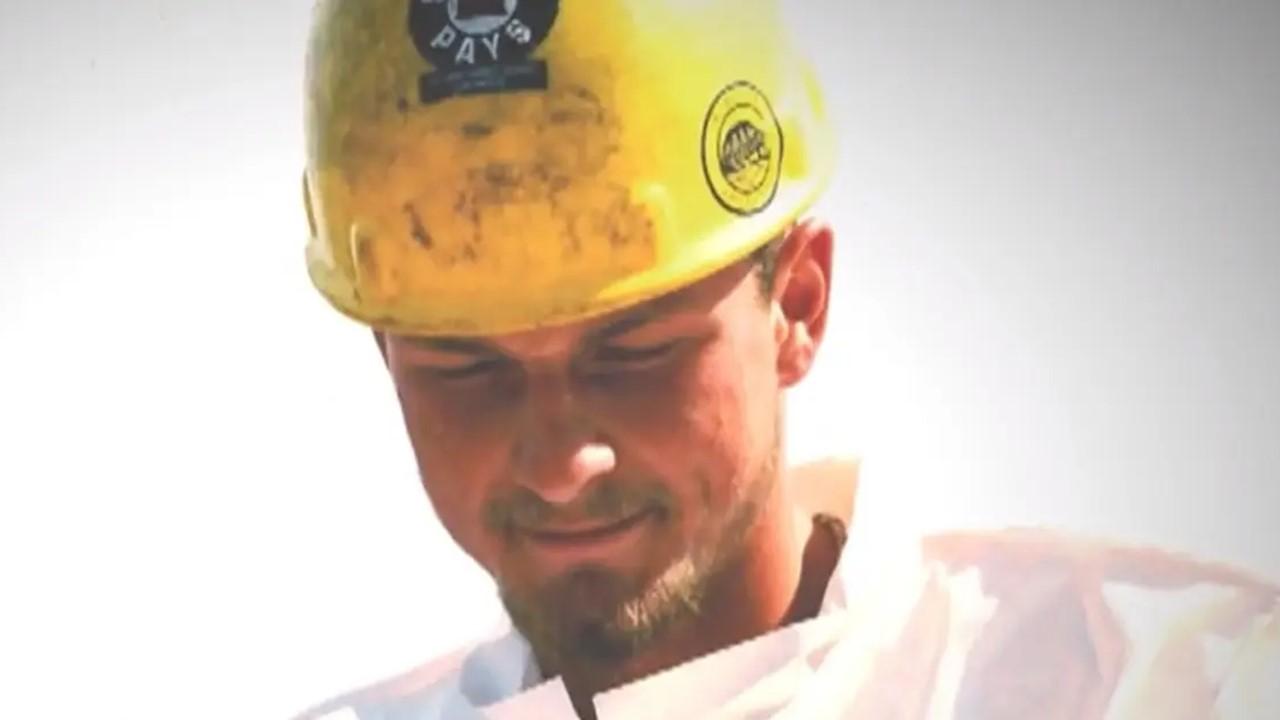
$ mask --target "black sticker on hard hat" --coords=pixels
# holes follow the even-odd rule
[[[409,31],[417,51],[437,69],[420,78],[420,101],[430,104],[454,96],[546,89],[549,83],[546,63],[529,57],[549,34],[558,12],[559,0],[409,0]]]
[[[783,152],[783,136],[781,127],[765,95],[751,83],[740,81],[723,88],[711,103],[703,128],[702,155],[704,172],[712,193],[720,204],[733,213],[744,215],[754,214],[766,208],[773,200],[780,182]]]

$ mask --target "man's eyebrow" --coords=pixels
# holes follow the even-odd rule
[[[472,355],[494,355],[498,352],[489,345],[483,342],[463,338],[449,337],[417,337],[410,336],[403,338],[407,343],[419,349],[442,353]]]
[[[662,318],[678,311],[684,298],[681,294],[675,293],[666,296],[662,296],[628,312],[591,333],[591,337],[597,341],[610,339]]]
[[[588,337],[596,341],[607,340],[679,311],[684,299],[683,293],[673,293],[649,301],[638,307],[630,309],[601,327],[588,333]],[[486,342],[464,337],[440,336],[402,336],[403,341],[421,350],[453,354],[476,355],[501,355],[501,350]]]

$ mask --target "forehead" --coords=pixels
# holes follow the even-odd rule
[[[713,316],[734,293],[748,273],[750,267],[739,264],[679,289],[635,305],[600,316],[558,326],[497,335],[470,337],[405,337],[400,340],[425,349],[455,353],[491,353],[496,351],[511,355],[532,358],[565,354],[584,344],[604,340],[674,319]]]

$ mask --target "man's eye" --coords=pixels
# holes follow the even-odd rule
[[[463,365],[444,367],[431,367],[427,369],[431,375],[444,380],[463,380],[481,377],[497,371],[502,367],[503,363],[498,359],[486,359]]]
[[[640,365],[661,360],[671,355],[678,345],[678,341],[671,341],[659,344],[643,346],[607,346],[600,349],[597,356],[598,361],[605,364],[624,365]]]

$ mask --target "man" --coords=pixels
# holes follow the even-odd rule
[[[813,79],[767,0],[506,0],[320,0],[310,49],[306,196],[312,232],[307,261],[313,282],[337,309],[370,326],[397,391],[426,492],[450,536],[494,577],[512,621],[510,633],[316,709],[308,718],[954,717],[1263,717],[1279,703],[1280,613],[1276,588],[1229,570],[1170,557],[1030,533],[935,537],[896,543],[852,520],[855,471],[840,463],[786,471],[784,392],[808,374],[827,329],[834,232],[804,215],[829,175],[830,133]]]

